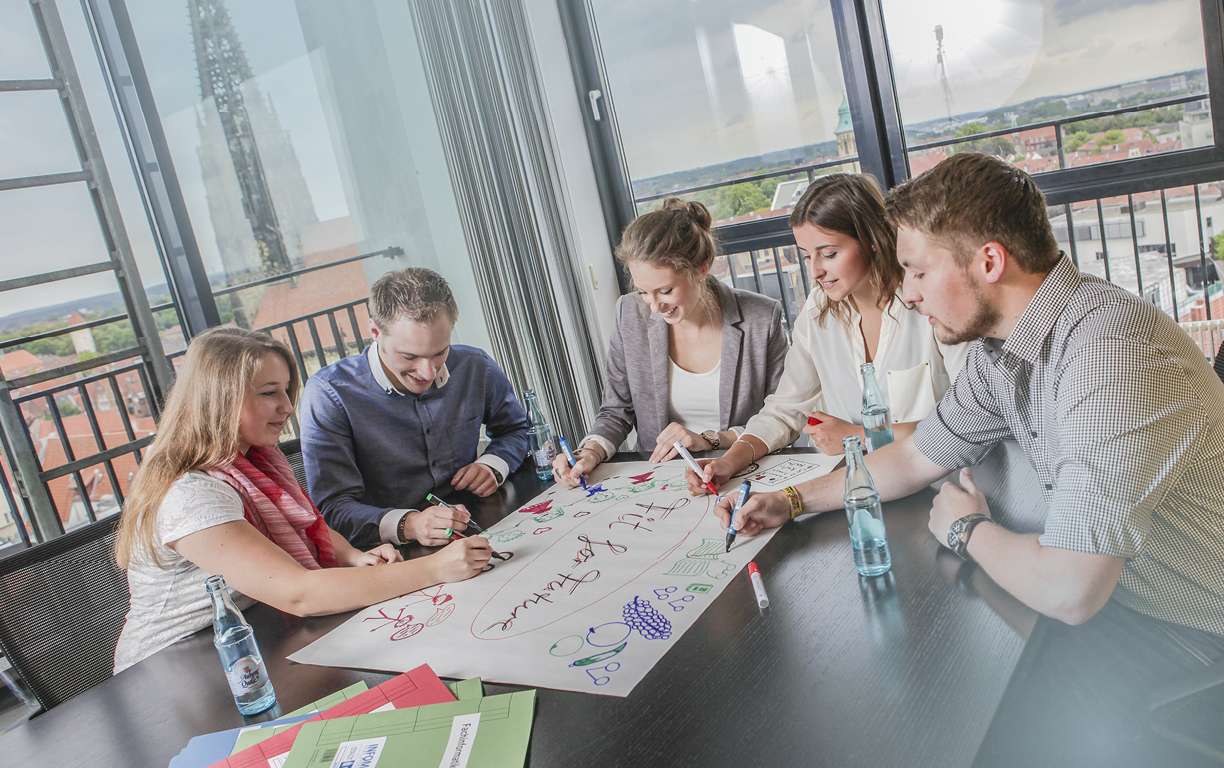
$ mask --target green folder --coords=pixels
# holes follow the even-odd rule
[[[323,711],[368,690],[368,686],[364,681],[360,681],[285,715],[281,719],[316,713]],[[268,723],[253,727],[240,733],[230,754],[235,754],[255,744],[273,737],[281,731],[294,726],[297,721],[287,724],[279,725]]]
[[[329,768],[337,759],[370,768],[409,765],[460,764],[457,751],[466,748],[466,768],[522,768],[525,762],[535,708],[535,690],[513,693],[323,721],[307,722],[301,729],[283,768]],[[471,715],[479,712],[479,720],[473,723]]]
[[[351,685],[292,712],[286,714],[282,717],[292,717],[320,712],[331,707],[367,690],[368,686],[363,680]]]
[[[477,677],[446,684],[451,693],[460,701],[483,698],[483,690],[481,678]]]

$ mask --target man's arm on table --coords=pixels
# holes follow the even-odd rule
[[[865,461],[883,501],[888,501],[912,494],[947,474],[949,470],[930,460],[915,447],[911,436],[886,446],[868,455]],[[753,494],[741,509],[735,520],[735,526],[742,534],[753,535],[762,529],[780,526],[792,517],[786,494],[779,492]],[[795,487],[800,495],[804,514],[843,509],[845,472],[843,468]],[[719,501],[716,511],[725,524],[728,520],[734,499],[729,495]]]
[[[998,585],[1029,607],[1045,615],[1073,625],[1081,624],[1103,607],[1111,595],[1125,562],[1125,558],[1042,545],[1037,534],[1020,534],[1010,531],[991,521],[984,521],[973,528],[966,551]],[[968,469],[960,472],[960,485],[951,482],[944,484],[932,507],[929,526],[933,535],[946,547],[949,526],[956,520],[974,513],[990,515],[986,500],[976,486]]]

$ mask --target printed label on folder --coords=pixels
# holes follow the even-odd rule
[[[479,712],[454,717],[448,744],[439,768],[466,768],[476,736],[480,716]]]
[[[384,748],[387,736],[375,738],[342,742],[339,746],[329,768],[373,768],[377,765],[379,757]]]

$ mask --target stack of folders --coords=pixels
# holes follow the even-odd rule
[[[343,765],[364,768],[410,765],[466,766],[470,768],[521,768],[525,763],[534,713],[535,691],[484,697],[480,678],[444,685],[426,664],[371,689],[361,682],[273,722],[196,737],[170,764],[169,768],[326,768]]]

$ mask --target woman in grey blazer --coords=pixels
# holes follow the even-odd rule
[[[554,477],[569,488],[578,484],[578,478],[612,455],[635,427],[638,433],[637,451],[650,451],[653,463],[675,457],[674,441],[693,451],[725,448],[739,438],[748,419],[760,410],[766,396],[774,391],[780,378],[788,346],[783,330],[781,305],[770,297],[728,287],[708,274],[716,254],[709,210],[702,203],[669,198],[660,210],[639,217],[626,229],[616,255],[628,268],[637,291],[619,299],[609,348],[603,404],[593,426],[581,443],[573,469],[562,455],[554,461]]]

